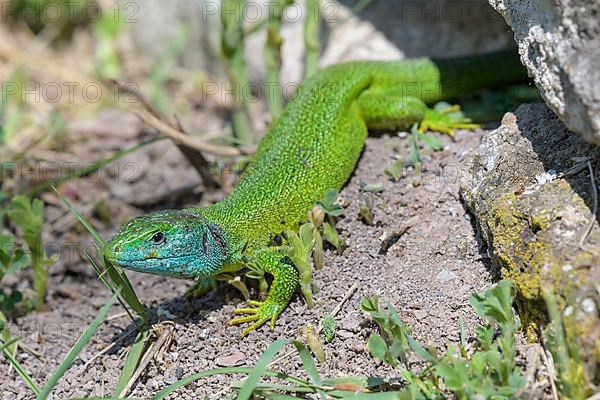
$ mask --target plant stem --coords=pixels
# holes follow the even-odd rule
[[[234,135],[241,145],[250,145],[252,141],[250,122],[247,99],[244,96],[245,92],[250,88],[246,64],[244,56],[244,35],[243,24],[245,0],[221,0],[222,39],[221,43],[223,55],[226,63],[226,67],[230,82],[236,106],[233,112],[232,118],[233,130]]]
[[[281,47],[283,39],[280,33],[281,29],[283,13],[286,7],[294,3],[294,0],[283,0],[272,5],[275,7],[270,7],[269,11],[267,27],[267,36],[265,48],[266,83],[268,88],[267,101],[269,110],[273,120],[279,117],[283,110],[283,100],[281,90],[280,78],[281,64]]]
[[[320,3],[319,0],[306,0],[307,10],[307,15],[305,21],[304,33],[305,51],[305,71],[304,78],[305,80],[313,75],[317,72],[321,46],[320,43],[321,15]]]

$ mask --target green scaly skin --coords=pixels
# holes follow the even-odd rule
[[[427,58],[393,62],[357,62],[338,65],[325,69],[303,84],[299,94],[288,104],[280,118],[271,125],[233,193],[211,207],[159,212],[135,218],[126,223],[107,245],[105,255],[110,262],[135,271],[186,278],[207,278],[223,272],[239,270],[250,263],[257,263],[274,278],[265,302],[251,301],[248,308],[237,309],[235,313],[245,315],[232,320],[232,324],[253,323],[242,332],[242,337],[270,320],[272,328],[277,318],[289,303],[298,285],[298,273],[290,260],[269,245],[275,235],[289,229],[295,230],[301,222],[306,220],[308,210],[331,188],[340,189],[350,176],[360,155],[369,129],[387,129],[406,128],[418,122],[421,127],[451,134],[453,128],[470,128],[476,126],[469,121],[431,110],[426,105],[484,87],[493,87],[524,80],[527,75],[513,53],[494,53],[486,55],[436,61]]]

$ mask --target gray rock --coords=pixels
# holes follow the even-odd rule
[[[564,300],[563,308],[573,310],[565,321],[568,338],[578,344],[590,377],[596,376],[598,348],[600,341],[600,321],[597,313],[587,313],[590,309],[590,302],[598,304],[600,293],[593,287],[600,279],[600,231],[597,218],[591,218],[591,210],[594,206],[587,160],[587,156],[595,167],[600,161],[600,148],[586,143],[579,135],[573,135],[544,104],[520,106],[515,113],[506,114],[500,127],[483,138],[479,151],[461,177],[461,193],[466,205],[475,217],[493,263],[499,268],[502,276],[513,280],[518,290],[517,307],[528,336],[533,339],[538,335],[540,326],[546,319],[540,288],[553,287]],[[541,183],[536,177],[555,170],[556,179]],[[582,307],[581,299],[589,299]],[[586,233],[591,225],[592,229],[588,237]]]
[[[600,56],[600,25],[597,18],[600,13],[600,3],[596,1],[582,0],[489,0],[491,5],[502,15],[514,31],[522,61],[532,76],[544,99],[548,105],[570,129],[580,134],[591,143],[600,144]]]

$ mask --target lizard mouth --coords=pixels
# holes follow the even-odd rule
[[[193,278],[197,275],[189,268],[195,256],[192,254],[181,255],[165,257],[151,257],[131,259],[120,259],[117,257],[112,259],[107,257],[108,261],[127,270],[144,273],[148,273],[163,276],[169,276],[184,279],[189,279]]]
[[[121,258],[117,255],[113,254],[105,253],[105,257],[112,263],[125,267],[129,264],[145,263],[146,262],[150,264],[154,261],[177,260],[186,258],[190,258],[194,255],[192,253],[188,254],[179,255],[171,256],[161,256],[163,257],[154,256],[139,258],[131,258],[127,259]]]

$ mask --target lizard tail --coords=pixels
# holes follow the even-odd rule
[[[432,59],[433,63],[437,66],[440,72],[442,98],[451,98],[485,88],[494,88],[517,83],[528,82],[527,71],[522,64],[516,51],[512,50],[506,50],[477,55],[467,56],[448,59]]]

